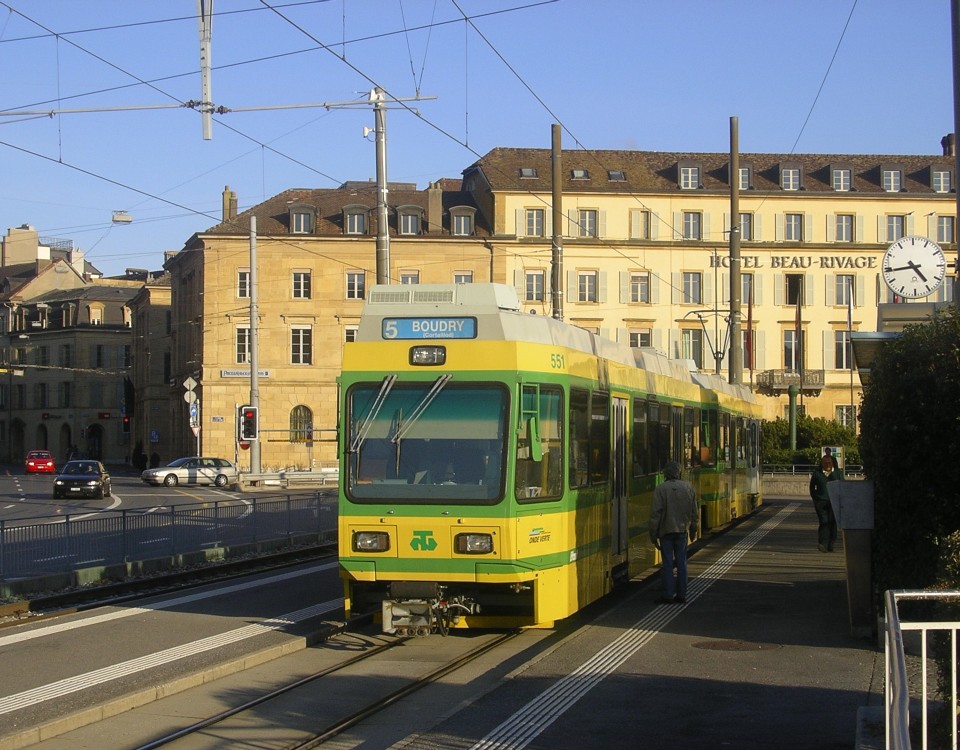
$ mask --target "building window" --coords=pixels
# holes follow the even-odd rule
[[[703,331],[699,329],[683,329],[681,332],[681,358],[694,361],[698,369],[702,369],[703,363]]]
[[[702,304],[702,274],[698,272],[683,272],[682,277],[682,302],[686,304]]]
[[[169,352],[163,352],[163,378],[164,382],[169,383],[172,378],[172,354]]]
[[[843,330],[838,331],[834,331],[835,347],[835,369],[849,370],[853,369],[852,351],[852,345],[850,332]]]
[[[854,216],[850,214],[838,214],[835,218],[835,240],[838,242],[852,242],[854,237],[853,233],[854,229]]]
[[[250,298],[250,284],[251,278],[249,269],[239,269],[237,276],[237,298]]]
[[[629,346],[634,348],[649,347],[652,345],[652,334],[651,329],[635,329],[629,331]]]
[[[346,275],[346,299],[365,299],[365,272],[348,272]]]
[[[579,271],[577,275],[578,277],[578,302],[590,303],[594,303],[598,302],[598,271]]]
[[[72,383],[68,381],[59,383],[58,390],[59,404],[59,408],[68,408],[72,406]]]
[[[400,276],[400,282],[402,285],[407,284],[420,284],[420,271],[401,271]]]
[[[474,219],[473,215],[465,213],[456,213],[452,215],[452,234],[455,236],[472,236],[474,232]]]
[[[303,443],[312,442],[314,438],[313,431],[313,419],[312,410],[308,407],[304,405],[297,405],[291,410],[289,420],[290,442],[297,443]]]
[[[526,167],[520,167],[520,179],[535,179],[539,176],[536,168]]]
[[[453,280],[455,284],[469,284],[473,283],[473,272],[462,272],[455,272],[454,275]]]
[[[236,330],[235,342],[236,358],[236,363],[241,364],[250,364],[250,326],[238,326]]]
[[[882,180],[883,184],[883,190],[887,192],[900,192],[902,185],[901,170],[883,170]]]
[[[293,326],[291,329],[291,363],[295,364],[308,365],[312,363],[312,330],[310,326]]]
[[[541,270],[525,271],[525,295],[524,297],[526,302],[543,302],[545,299],[545,271]]]
[[[61,344],[59,348],[59,365],[62,367],[69,368],[73,366],[72,348],[72,344]]]
[[[36,383],[34,386],[34,408],[48,408],[48,388],[46,383]]]
[[[801,367],[801,346],[798,346],[797,331],[793,329],[784,330],[784,368],[788,370],[799,372]]]
[[[888,242],[893,242],[904,236],[905,217],[902,215],[888,215],[886,218],[886,238]]]
[[[796,191],[800,189],[800,168],[784,168],[781,172],[781,187],[783,190]]]
[[[598,211],[594,209],[581,209],[579,212],[579,237],[597,237],[597,231]]]
[[[608,180],[612,182],[622,182],[626,181],[625,172],[622,170],[608,170]]]
[[[630,212],[630,239],[651,239],[651,220],[650,211],[639,209],[632,209]]]
[[[938,243],[952,243],[954,240],[955,216],[938,216],[936,234]]]
[[[845,307],[849,305],[853,299],[855,276],[846,274],[840,274],[835,277],[835,287],[836,305]]]
[[[932,186],[934,191],[938,193],[949,193],[951,190],[951,174],[949,171],[941,170],[934,170],[932,180]]]
[[[294,299],[309,299],[311,296],[311,273],[308,271],[294,271],[292,278],[292,295]]]
[[[344,328],[344,342],[353,342],[357,340],[358,330],[358,326],[354,325],[345,325]]]
[[[746,241],[750,241],[754,239],[753,232],[753,213],[740,213],[739,217],[740,239]]]
[[[680,168],[680,188],[685,190],[696,189],[700,188],[700,168],[696,166],[686,166]]]
[[[852,174],[850,169],[842,168],[836,168],[832,170],[832,186],[835,191],[851,191],[851,186]]]
[[[89,323],[92,325],[102,325],[102,320],[103,312],[102,308],[96,307],[88,307],[89,315]]]
[[[345,212],[345,221],[344,219],[345,231],[348,234],[366,234],[366,220],[367,216],[366,211],[351,210]]]
[[[399,229],[401,235],[420,235],[420,215],[416,213],[408,212],[406,213],[401,213],[399,217],[400,226]]]
[[[629,301],[636,303],[650,303],[650,274],[647,272],[631,272],[629,282]]]
[[[36,366],[45,367],[49,365],[49,351],[48,347],[44,345],[36,346],[35,362]]]
[[[701,214],[698,212],[683,212],[682,217],[682,235],[684,240],[698,240],[702,239],[701,230]]]
[[[528,236],[544,236],[545,232],[545,213],[544,209],[526,209],[526,230],[525,234]]]
[[[835,408],[835,413],[836,421],[845,427],[856,428],[856,407],[849,405],[837,405]]]
[[[305,211],[291,211],[290,218],[291,234],[310,234],[313,230],[313,217],[312,213]]]
[[[785,214],[784,227],[784,237],[785,241],[803,241],[803,214],[791,213]]]
[[[744,305],[749,304],[753,293],[755,279],[753,273],[741,273],[741,301]],[[752,303],[756,304],[756,299],[754,299]]]
[[[588,170],[584,169],[571,169],[571,180],[589,180],[590,178]]]
[[[793,306],[797,305],[799,300],[802,305],[803,294],[803,288],[804,278],[802,274],[785,274],[786,292],[786,304]]]
[[[739,190],[749,190],[752,186],[751,175],[751,171],[749,167],[739,167]]]

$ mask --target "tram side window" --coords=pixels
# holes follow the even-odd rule
[[[730,460],[729,450],[730,438],[730,423],[731,415],[723,412],[720,416],[720,427],[718,445],[719,454],[721,461],[726,462]]]
[[[699,409],[695,409],[690,407],[685,407],[683,413],[683,447],[684,467],[698,466],[700,462],[699,427]]]
[[[759,463],[759,424],[756,420],[751,420],[748,425],[747,431],[748,443],[748,449],[747,454],[749,468],[756,468]]]
[[[593,394],[591,406],[590,435],[590,476],[592,484],[601,484],[606,482],[609,477],[611,447],[610,442],[610,425],[609,402],[608,394],[599,392]]]
[[[700,451],[701,464],[704,466],[714,466],[716,463],[716,450],[718,427],[717,412],[705,409],[701,410],[700,431],[701,446]]]
[[[571,388],[570,393],[569,424],[570,441],[569,446],[570,455],[569,462],[569,483],[571,488],[583,487],[588,485],[589,479],[589,463],[590,433],[589,429],[590,405],[589,392],[583,389]]]
[[[654,449],[653,453],[655,460],[652,466],[653,472],[659,472],[671,458],[671,411],[669,405],[651,402],[651,427],[654,432],[653,438],[654,444]]]
[[[563,413],[562,391],[558,388],[545,386],[524,386],[522,393],[522,410],[524,414],[536,413],[543,458],[534,462],[529,444],[530,434],[524,430],[518,440],[515,482],[517,499],[521,501],[536,499],[541,500],[558,498],[562,495],[563,485],[562,417]]]
[[[647,405],[645,401],[636,398],[633,403],[633,426],[631,435],[632,445],[632,477],[639,477],[650,471],[651,464],[649,458],[649,440],[647,422]]]
[[[745,460],[746,456],[745,450],[746,446],[746,426],[745,421],[741,416],[736,419],[736,458],[739,462]]]

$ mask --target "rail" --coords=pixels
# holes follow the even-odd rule
[[[311,471],[294,469],[259,473],[241,472],[239,479],[240,488],[265,487],[276,486],[285,488],[305,486],[329,486],[336,487],[340,471],[336,468],[323,468]]]
[[[949,687],[950,717],[950,748],[958,748],[957,715],[957,632],[960,627],[960,621],[917,619],[906,619],[901,612],[900,603],[906,601],[941,603],[945,601],[960,602],[960,590],[940,591],[892,590],[885,593],[885,713],[886,747],[890,750],[912,750],[910,724],[912,708],[921,720],[919,736],[924,750],[930,747],[931,712],[934,708],[928,689],[928,647],[931,636],[949,633],[949,643],[951,670]],[[919,633],[919,644],[912,644],[913,648],[919,647],[920,667],[918,675],[915,670],[908,670],[905,633]],[[919,614],[927,615],[930,608],[924,608]]]

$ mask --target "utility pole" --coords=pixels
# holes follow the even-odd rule
[[[563,321],[563,263],[562,234],[563,220],[562,197],[562,163],[561,132],[560,125],[556,123],[551,126],[552,144],[552,180],[553,224],[550,281],[551,279],[551,314],[554,319]]]
[[[960,180],[960,148],[958,148],[958,139],[960,139],[960,0],[951,0],[952,59],[953,82],[954,126],[953,152],[955,168],[954,173],[954,181]],[[955,262],[954,292],[953,299],[955,305],[960,303],[960,244],[957,233],[960,228],[960,190],[954,185],[956,196],[956,206],[953,241],[957,249],[957,256]]]
[[[250,270],[250,324],[249,328],[250,360],[250,405],[256,408],[258,419],[260,415],[258,357],[258,291],[256,246],[257,234],[256,216],[250,216],[250,256],[249,260]],[[261,473],[261,464],[260,431],[258,426],[258,439],[250,441],[251,473],[257,474]]]
[[[376,268],[377,284],[389,284],[391,280],[388,215],[388,189],[386,156],[385,99],[383,90],[378,87],[370,91],[370,101],[374,102],[375,124],[377,202]]]
[[[740,180],[738,118],[734,115],[730,120],[730,210],[731,216],[730,239],[730,355],[728,381],[732,384],[742,384],[743,362],[741,340],[741,267],[740,244],[741,235],[739,204],[739,178]]]

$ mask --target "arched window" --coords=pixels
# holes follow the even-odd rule
[[[313,417],[311,409],[304,405],[297,405],[290,411],[290,442],[299,443],[308,442],[313,440]]]

